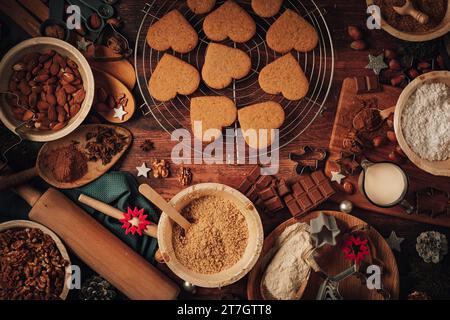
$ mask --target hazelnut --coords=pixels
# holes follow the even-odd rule
[[[395,132],[391,130],[390,130],[386,132],[386,137],[387,135],[388,140],[394,143],[397,143],[397,140]]]
[[[412,69],[409,69],[407,73],[410,79],[412,80],[419,76],[419,72],[414,68],[410,68]]]
[[[361,31],[358,27],[354,26],[348,26],[348,27],[347,31],[349,36],[354,40],[361,40],[363,37],[363,35]]]
[[[400,156],[394,151],[390,152],[388,156],[389,160],[393,162],[398,163],[402,162],[402,160]]]
[[[390,79],[392,80],[390,81],[392,86],[400,86],[403,82],[405,79],[405,75],[403,74],[399,74],[397,75]]]
[[[399,61],[395,59],[391,59],[393,60],[390,60],[389,65],[389,69],[399,71],[397,70],[401,70],[401,66]]]
[[[417,68],[421,71],[428,69],[432,68],[431,67],[430,63],[426,62],[421,62],[417,64]]]
[[[395,148],[395,152],[402,157],[406,157],[406,155],[399,145],[398,144]]]
[[[350,47],[355,50],[365,50],[367,47],[367,45],[365,41],[363,40],[356,40],[351,43]]]
[[[97,13],[93,13],[89,18],[89,23],[91,27],[91,28],[95,30],[100,28],[102,26],[102,22],[100,17]]]
[[[355,192],[355,188],[353,184],[351,182],[347,181],[345,181],[343,185],[343,187],[344,191],[348,194],[353,194]]]
[[[391,59],[395,59],[397,57],[397,53],[396,55],[395,51],[388,49],[387,48],[384,52],[384,56],[385,58],[390,60]]]
[[[382,136],[375,136],[372,141],[373,142],[373,146],[376,148],[377,148],[383,145],[385,141],[384,137]]]

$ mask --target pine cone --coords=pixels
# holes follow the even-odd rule
[[[117,295],[116,289],[107,281],[99,276],[94,276],[85,281],[85,282],[82,286],[80,293],[80,300],[114,300]]]
[[[436,231],[428,231],[420,234],[417,238],[416,249],[419,255],[425,262],[430,263],[430,262],[437,263],[443,260],[443,256],[447,254],[448,250],[448,246],[446,236]]]

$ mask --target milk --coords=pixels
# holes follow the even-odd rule
[[[365,171],[364,182],[364,190],[367,197],[374,203],[380,206],[389,206],[394,205],[401,201],[406,193],[407,185],[407,179],[405,174],[398,166],[391,163],[377,163],[367,167]]]

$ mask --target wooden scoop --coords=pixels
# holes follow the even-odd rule
[[[429,20],[429,16],[422,12],[414,8],[413,4],[412,4],[411,0],[406,0],[404,5],[402,7],[394,6],[393,7],[394,10],[400,15],[405,16],[403,15],[408,15],[412,17],[421,24],[427,24]]]
[[[113,116],[115,115],[114,109],[108,109],[102,110],[95,108],[98,104],[94,104],[95,109],[103,118],[109,122],[114,123],[123,123],[127,121],[132,117],[134,113],[136,108],[135,104],[135,100],[131,92],[123,83],[113,76],[108,73],[94,67],[92,67],[95,81],[95,85],[96,89],[101,88],[105,89],[106,92],[114,97],[122,95],[125,95],[128,100],[126,104],[123,108],[126,113],[122,119]],[[103,105],[107,106],[107,103]]]
[[[131,132],[127,129],[116,126],[95,124],[96,125],[82,125],[70,134],[58,140],[45,143],[39,151],[35,167],[0,179],[0,190],[4,190],[10,188],[20,185],[33,178],[39,176],[52,186],[62,189],[68,189],[80,187],[89,183],[98,178],[105,173],[120,159],[131,143],[132,137]],[[46,168],[44,164],[44,156],[53,150],[69,145],[74,141],[78,141],[80,146],[86,145],[86,134],[90,132],[96,132],[98,127],[109,127],[114,129],[118,133],[127,137],[125,145],[121,152],[112,157],[111,162],[106,165],[102,164],[101,159],[95,162],[89,161],[87,164],[88,168],[86,174],[78,180],[71,182],[60,182],[55,179],[53,174],[50,169]]]
[[[139,186],[139,192],[145,197],[152,202],[152,203],[166,214],[175,222],[179,225],[185,230],[189,229],[190,225],[191,225],[189,221],[184,217],[171,205],[165,201],[165,199],[152,188],[148,184],[143,184]]]
[[[393,106],[383,110],[374,108],[371,108],[371,110],[375,110],[378,112],[381,119],[379,126],[393,113],[395,112],[395,110],[396,106]],[[353,120],[352,124],[355,129],[358,129],[358,125],[355,122],[356,120],[363,110],[362,110],[358,113],[357,113]]]

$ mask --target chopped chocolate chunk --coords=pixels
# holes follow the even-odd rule
[[[277,197],[277,194],[274,188],[273,187],[269,187],[265,189],[264,189],[259,192],[259,197],[263,200],[267,200],[274,197]]]
[[[239,191],[245,194],[249,190],[252,185],[252,184],[246,177],[242,182],[238,188]]]
[[[259,166],[255,166],[250,172],[247,176],[247,179],[251,182],[253,183],[256,182],[256,181],[260,175],[260,168]]]
[[[263,189],[269,186],[269,184],[273,181],[273,177],[269,175],[262,175],[256,182],[256,187],[259,189]]]
[[[280,210],[285,207],[284,206],[284,205],[279,197],[274,197],[270,199],[265,201],[264,202],[265,207],[270,211],[275,212]]]

